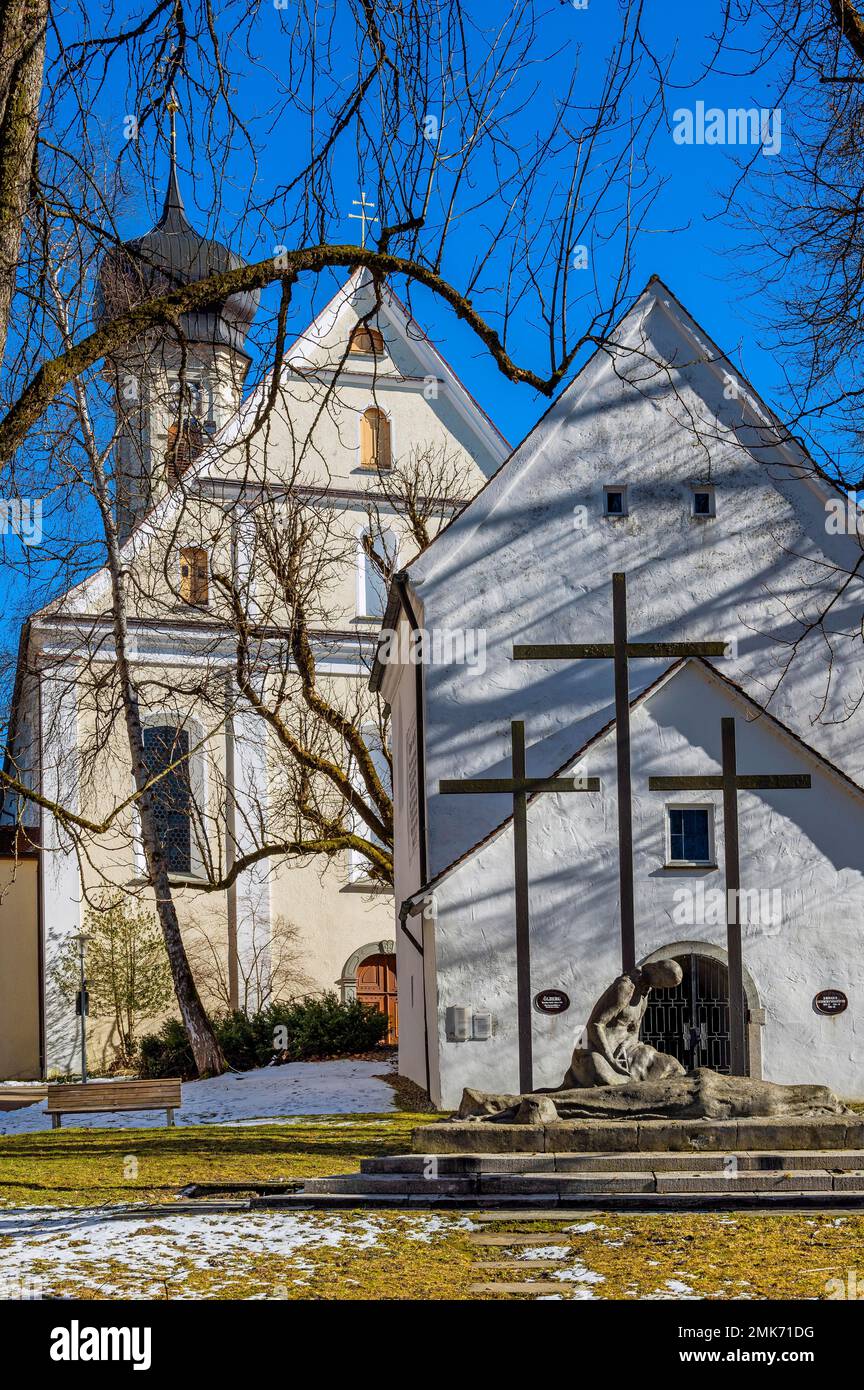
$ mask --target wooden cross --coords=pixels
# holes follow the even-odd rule
[[[564,777],[529,778],[526,774],[525,727],[523,721],[511,721],[511,777],[439,781],[440,794],[511,794],[513,799],[513,825],[515,892],[517,1003],[520,1093],[533,1092],[532,1001],[531,987],[527,825],[527,797],[532,794],[551,792],[595,792],[600,790],[600,779]]]
[[[365,190],[361,190],[361,200],[352,199],[352,205],[360,208],[360,212],[348,214],[349,220],[361,220],[361,247],[365,247],[366,239],[367,225],[379,221],[379,217],[370,215],[376,206],[365,202]]]
[[[629,660],[633,658],[677,658],[687,656],[724,656],[726,642],[630,642],[627,633],[626,575],[615,572],[612,577],[613,601],[613,643],[597,643],[518,645],[513,647],[513,658],[519,660],[611,659],[614,665],[617,760],[617,806],[618,812],[622,967],[625,973],[636,966],[630,747]]]
[[[730,1070],[733,1075],[747,1075],[746,1021],[744,1003],[742,945],[739,903],[740,877],[737,790],[786,789],[811,789],[811,777],[807,774],[739,774],[737,770],[735,720],[730,717],[721,719],[722,753],[722,775],[672,777],[662,776],[649,777],[649,789],[654,791],[719,790],[723,793],[728,978],[730,1002]]]

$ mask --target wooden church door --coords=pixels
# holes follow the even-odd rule
[[[388,1017],[388,1031],[384,1041],[389,1045],[398,1041],[398,1024],[396,978],[396,955],[375,954],[368,957],[358,965],[356,979],[357,998],[363,1003],[374,1006]]]

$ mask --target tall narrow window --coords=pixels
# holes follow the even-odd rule
[[[170,379],[170,394],[174,419],[167,432],[165,463],[169,486],[175,485],[203,449],[205,442],[205,421],[208,429],[212,423],[213,400],[209,382],[193,375],[181,380],[178,376]]]
[[[353,353],[381,356],[384,351],[384,343],[382,333],[376,328],[370,327],[364,323],[358,323],[352,331],[349,341],[349,350]]]
[[[390,421],[384,411],[376,407],[368,407],[361,419],[361,467],[388,471],[391,467],[391,438]]]
[[[377,724],[364,724],[361,728],[361,734],[368,754],[378,778],[387,795],[392,796],[392,776],[391,757],[382,740],[382,731]],[[350,874],[353,881],[369,880],[372,876],[370,863],[360,850],[352,848],[350,855]],[[386,847],[384,842],[355,810],[352,821],[354,833],[382,849]],[[352,764],[352,781],[358,793],[370,807],[380,815],[380,809],[371,796],[359,768]]]
[[[184,602],[197,605],[207,605],[209,597],[208,553],[205,548],[197,547],[187,547],[180,550],[180,596]]]
[[[151,795],[156,833],[166,858],[169,873],[177,875],[190,874],[192,865],[191,838],[192,794],[189,772],[189,732],[172,726],[151,726],[143,730],[145,767],[149,778],[165,773],[153,786]]]
[[[365,530],[360,534],[358,561],[358,617],[379,619],[383,617],[387,602],[390,578],[396,566],[397,548],[396,537],[391,533]]]

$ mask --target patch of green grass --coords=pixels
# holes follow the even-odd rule
[[[654,1296],[674,1298],[681,1284],[702,1299],[825,1299],[830,1291],[829,1279],[845,1280],[860,1264],[864,1238],[864,1215],[828,1213],[656,1213],[626,1215],[574,1212],[572,1221],[519,1223],[507,1220],[483,1225],[491,1234],[548,1232],[550,1246],[570,1246],[573,1264],[581,1264],[604,1280],[591,1286],[596,1298],[630,1300]],[[504,1259],[535,1253],[531,1248],[516,1244],[491,1251],[487,1246],[483,1256]],[[505,1282],[517,1278],[512,1265],[484,1275]],[[580,1286],[562,1282],[562,1290]]]
[[[215,1125],[152,1129],[71,1129],[13,1136],[0,1136],[0,1206],[96,1206],[115,1203],[169,1201],[188,1183],[270,1182],[357,1171],[360,1158],[410,1151],[411,1129],[429,1119],[423,1114],[392,1112],[385,1115],[345,1115],[308,1117],[286,1125],[224,1126]]]

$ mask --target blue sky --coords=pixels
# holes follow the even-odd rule
[[[769,397],[777,392],[783,379],[764,332],[744,294],[742,265],[735,249],[746,239],[724,214],[724,196],[733,184],[741,148],[676,145],[671,128],[655,136],[651,161],[658,177],[666,181],[635,250],[632,286],[635,295],[653,273],[659,274],[721,346],[740,358],[746,373]],[[649,30],[660,52],[674,56],[667,102],[668,112],[703,101],[707,107],[772,107],[777,73],[770,71],[736,77],[731,69],[747,66],[747,56],[725,58],[727,72],[696,81],[712,50],[707,31],[719,18],[720,0],[704,0],[693,7],[654,6]],[[514,141],[531,138],[575,67],[591,93],[615,27],[607,0],[589,0],[584,10],[562,0],[543,17],[542,41],[555,55],[525,81],[540,84],[536,97],[512,124]],[[414,289],[414,301],[427,329],[508,437],[515,443],[528,431],[549,402],[526,387],[508,384],[473,336],[432,294]],[[265,191],[286,175],[286,152],[291,150],[291,114],[286,111],[259,150],[259,186]],[[364,178],[348,150],[338,166],[344,172],[337,233],[347,241],[357,237],[358,224],[347,219]],[[268,66],[277,64],[282,15],[274,6],[262,5],[257,46]],[[193,183],[186,172],[183,192],[197,225],[205,224],[212,202],[206,171],[198,170]],[[263,119],[266,112],[257,105],[256,70],[248,65],[235,98],[245,118]],[[239,208],[247,194],[245,168],[238,159],[233,168],[237,188],[231,189],[232,164],[219,190],[224,201],[223,234],[233,199]],[[238,232],[232,227],[231,244],[250,260],[271,253],[273,244],[248,227]],[[527,323],[512,334],[512,355],[530,366],[536,359],[536,341]],[[118,131],[125,107],[123,92],[109,87],[105,94],[107,127]],[[320,286],[311,298],[308,283],[296,291],[296,328],[329,287]],[[131,210],[125,230],[131,235],[151,223],[158,208],[138,205]],[[451,241],[448,265],[451,279],[459,283],[460,238]],[[772,159],[762,155],[758,161],[782,177],[783,151]],[[783,111],[783,134],[794,127],[794,112]],[[470,240],[462,252],[467,266]]]
[[[724,196],[733,182],[741,150],[721,145],[677,145],[671,124],[655,136],[651,166],[664,185],[635,248],[631,286],[634,296],[654,272],[670,286],[711,336],[736,360],[758,390],[781,409],[782,367],[771,347],[770,326],[759,321],[758,304],[749,301],[747,270],[737,248],[748,239],[724,212]],[[718,20],[719,0],[703,0],[698,6],[652,6],[651,32],[659,50],[674,57],[666,106],[670,114],[680,106],[773,108],[777,72],[735,76],[734,67],[747,68],[747,56],[727,59],[724,73],[697,80],[712,48],[706,32]],[[514,142],[529,139],[548,116],[576,64],[579,89],[590,95],[602,70],[602,57],[608,51],[617,8],[602,0],[588,0],[587,9],[562,1],[549,6],[542,18],[542,40],[551,57],[525,80],[533,92],[531,103],[512,120]],[[414,290],[413,307],[420,321],[509,440],[517,444],[546,408],[549,401],[527,388],[508,383],[465,325],[427,291]],[[261,70],[248,63],[241,70],[235,98],[242,115],[265,128],[270,121],[263,73],[278,73],[284,13],[265,3],[258,14],[255,49],[261,56]],[[230,225],[231,210],[241,207],[249,188],[249,170],[239,154],[228,162],[219,186],[223,211],[218,231],[248,260],[273,253],[272,242],[253,227]],[[295,131],[289,106],[260,145],[258,183],[263,192],[286,177]],[[93,115],[121,159],[131,154],[121,132],[131,98],[119,73],[106,84]],[[338,161],[339,206],[334,209],[333,234],[346,241],[355,239],[358,225],[347,218],[365,180],[349,147]],[[17,618],[43,596],[18,576],[8,581],[0,641],[7,651],[17,643]],[[190,216],[197,226],[206,227],[215,193],[206,169],[198,169],[193,180],[186,171],[181,181]],[[158,212],[152,194],[135,196],[134,183],[122,232],[131,236],[150,227]],[[509,347],[515,360],[533,366],[538,346],[537,326],[527,321],[516,325]],[[293,329],[302,329],[307,316],[332,290],[333,281],[298,289]],[[446,270],[455,284],[471,260],[472,238],[456,236],[451,242]],[[783,149],[775,157],[758,156],[773,176],[783,179]],[[166,165],[164,149],[152,156],[157,183],[164,188]],[[796,112],[782,111],[784,138],[794,133]],[[210,113],[187,109],[183,118],[201,123]],[[180,159],[185,155],[181,130]],[[142,143],[141,158],[150,158]]]

